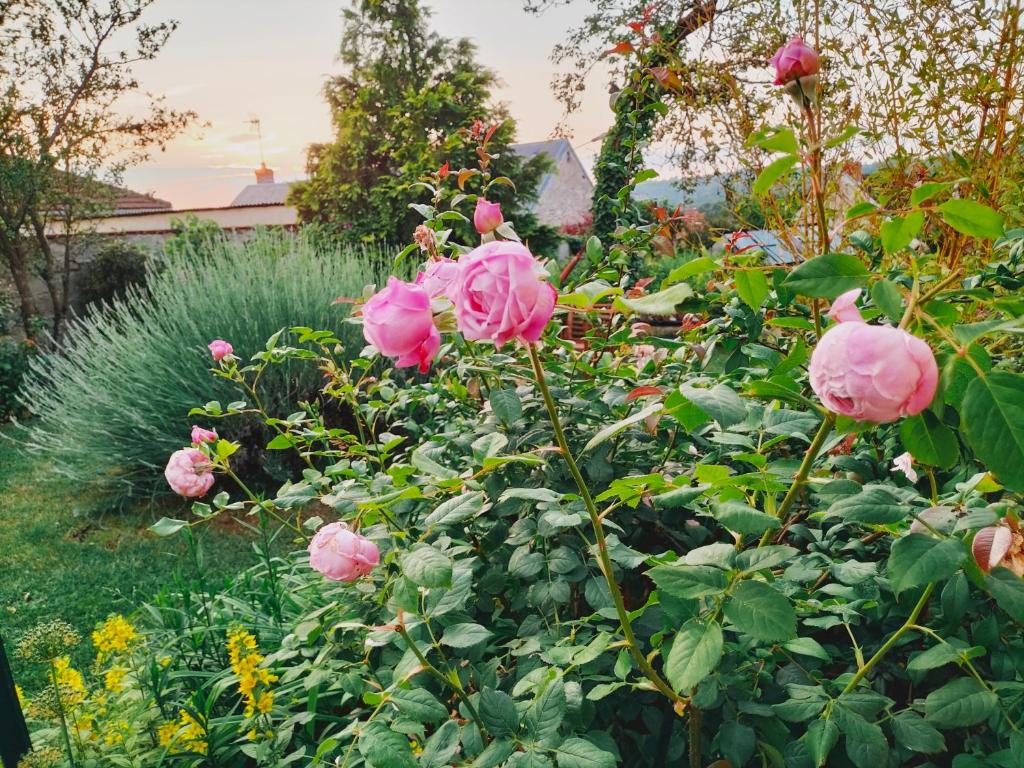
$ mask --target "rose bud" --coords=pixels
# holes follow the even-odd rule
[[[165,477],[169,485],[174,492],[186,498],[197,498],[206,494],[214,483],[215,479],[209,459],[200,451],[194,448],[186,448],[174,452],[170,457],[165,470]]]
[[[477,231],[482,235],[491,233],[499,227],[504,221],[499,203],[491,203],[481,197],[478,198],[474,214],[474,224]]]
[[[494,241],[481,246],[458,260],[458,272],[449,294],[453,302],[458,329],[468,340],[490,340],[498,347],[513,339],[529,342],[537,341],[552,316],[557,296],[555,289],[543,279],[547,273],[525,246],[511,241]]]
[[[1014,522],[1009,522],[999,525],[987,527],[978,531],[972,542],[972,553],[976,562],[983,572],[989,573],[994,567],[1006,567],[1020,577],[1024,577],[1024,537]]]
[[[233,346],[229,342],[219,339],[217,339],[209,343],[208,347],[210,351],[214,361],[219,362],[228,356],[233,355]]]
[[[919,413],[930,405],[937,387],[938,371],[933,353],[925,342],[899,328],[867,325],[854,304],[861,290],[855,289],[837,298],[829,314],[838,322],[825,333],[812,353],[809,370],[811,387],[829,410],[858,420],[883,423]]]
[[[429,295],[421,286],[390,277],[387,286],[370,298],[362,308],[364,338],[384,355],[395,358],[397,367],[418,366],[421,373],[427,372],[440,347],[440,334],[434,324]]]
[[[347,524],[340,522],[334,522],[321,527],[309,544],[310,566],[331,580],[343,582],[351,582],[370,573],[380,562],[379,549],[372,541],[348,528]]]
[[[819,54],[799,37],[794,37],[776,51],[770,62],[775,69],[774,85],[786,86],[786,92],[802,106],[807,103],[815,103],[819,79],[820,65]]]
[[[217,440],[219,435],[214,431],[205,429],[193,424],[191,432],[191,443],[194,445],[199,445],[205,442],[213,442]]]

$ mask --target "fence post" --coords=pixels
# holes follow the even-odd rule
[[[28,731],[18,698],[12,673],[7,659],[2,636],[0,636],[0,760],[5,768],[16,768],[21,758],[31,750],[31,744]]]

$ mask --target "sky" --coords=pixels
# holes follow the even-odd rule
[[[341,70],[336,58],[341,35],[340,11],[345,0],[165,0],[154,4],[151,19],[174,17],[181,24],[158,59],[135,67],[143,91],[164,95],[168,106],[196,111],[204,127],[190,129],[145,163],[126,172],[124,186],[171,201],[177,209],[228,205],[239,190],[254,180],[253,172],[260,162],[260,148],[249,120],[259,117],[263,136],[263,156],[280,182],[304,177],[306,146],[331,139],[330,117],[320,91],[327,77]],[[540,17],[524,13],[521,0],[425,0],[434,11],[433,27],[446,36],[471,38],[478,46],[478,61],[497,72],[502,82],[493,97],[508,104],[517,123],[520,142],[550,138],[564,112],[551,91],[550,81],[557,68],[549,59],[554,44],[584,15],[586,1],[550,10]],[[581,109],[567,120],[574,146],[589,168],[599,148],[598,138],[611,124],[605,74],[593,75]],[[145,102],[139,97],[124,100],[125,110]]]

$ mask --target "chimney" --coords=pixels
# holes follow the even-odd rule
[[[274,175],[273,170],[267,167],[264,162],[255,172],[257,184],[270,184],[274,183]]]

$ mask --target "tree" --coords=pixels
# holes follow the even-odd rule
[[[429,12],[416,0],[357,0],[345,13],[340,59],[347,72],[328,81],[324,91],[333,116],[335,141],[310,147],[308,152],[309,180],[294,186],[290,199],[303,221],[316,223],[335,235],[351,241],[407,242],[420,219],[408,206],[426,201],[417,181],[448,163],[452,171],[472,165],[472,147],[464,130],[477,119],[501,124],[491,141],[494,174],[507,176],[515,182],[517,194],[506,188],[493,195],[502,204],[507,218],[514,218],[518,233],[537,247],[537,235],[549,235],[521,205],[531,199],[548,162],[542,156],[525,162],[508,148],[515,136],[515,125],[503,108],[487,105],[496,76],[475,61],[475,47],[466,39],[446,39],[429,29]]]
[[[171,110],[154,98],[143,114],[125,114],[119,107],[124,96],[141,92],[133,73],[134,64],[155,59],[176,27],[176,22],[145,23],[140,19],[155,0],[0,0],[0,253],[18,292],[21,323],[27,336],[34,335],[38,311],[30,283],[34,273],[45,280],[53,307],[52,333],[59,338],[67,310],[71,262],[70,245],[77,223],[109,208],[111,190],[100,179],[116,183],[123,169],[144,159],[151,148],[163,145],[195,119],[194,113]],[[47,234],[62,229],[65,234],[65,251],[59,259]]]

